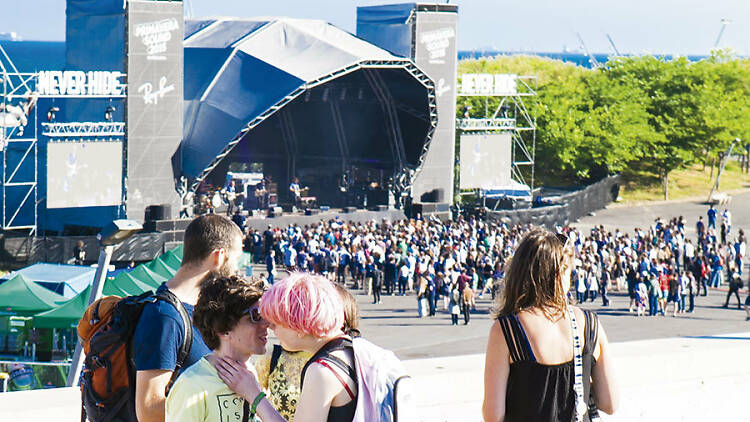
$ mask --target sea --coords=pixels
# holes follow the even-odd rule
[[[41,70],[50,70],[65,69],[65,43],[61,41],[0,41],[1,45],[20,72],[35,72]],[[519,52],[484,50],[464,50],[458,52],[459,60],[471,59],[490,58],[497,56],[507,56],[520,54],[550,58],[588,68],[593,67],[592,62],[588,55],[578,52]],[[602,64],[608,61],[611,55],[595,53],[593,55],[597,62]],[[687,60],[696,61],[704,59],[709,56],[689,55]],[[660,55],[668,60],[677,57],[674,55]],[[4,57],[0,59],[3,64],[7,64]]]
[[[516,51],[512,52],[506,51],[482,50],[466,50],[458,52],[458,60],[473,60],[485,58],[492,58],[498,56],[527,55],[543,57],[574,64],[581,67],[590,68],[594,67],[594,62],[587,54],[579,52],[520,52]],[[610,58],[615,57],[611,54],[597,53],[591,54],[598,64],[605,64]],[[708,57],[707,55],[688,55],[684,57],[693,62],[702,60]],[[668,54],[656,55],[667,60],[671,60],[680,56]]]

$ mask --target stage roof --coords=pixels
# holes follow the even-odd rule
[[[185,21],[185,125],[183,143],[173,159],[177,176],[185,176],[195,188],[243,138],[250,138],[251,130],[292,102],[297,103],[289,118],[299,138],[310,128],[317,135],[313,143],[308,139],[299,139],[295,153],[305,157],[305,147],[312,143],[312,154],[345,151],[356,159],[382,161],[409,169],[412,175],[420,167],[437,121],[435,107],[433,82],[409,60],[394,55],[323,21],[282,18],[205,18]],[[338,124],[331,123],[329,103],[321,107],[321,102],[330,102],[329,91],[322,92],[322,86],[339,79],[335,98],[343,102],[359,100],[360,108],[343,106]],[[345,124],[359,115],[381,115],[389,113],[392,128],[377,132],[371,125],[384,126],[383,120]],[[288,150],[264,150],[262,146],[243,153],[259,156],[275,156],[290,155]],[[372,150],[384,156],[370,157]],[[380,142],[373,147],[361,146]],[[396,142],[390,149],[387,142]]]

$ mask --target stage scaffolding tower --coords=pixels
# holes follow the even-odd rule
[[[38,185],[37,176],[38,172],[37,107],[37,89],[38,73],[20,73],[0,45],[0,145],[2,157],[2,202],[1,229],[5,231],[15,231],[31,236],[36,235],[38,215]]]
[[[536,115],[534,107],[537,95],[537,76],[474,74],[460,75],[458,97],[469,97],[480,101],[460,101],[465,104],[474,103],[483,106],[483,117],[477,117],[481,113],[472,106],[465,105],[457,107],[462,116],[457,119],[457,129],[461,132],[486,133],[508,132],[512,135],[511,158],[511,176],[518,182],[528,185],[533,193],[535,180]],[[468,75],[472,77],[471,82],[465,80]],[[527,169],[527,177],[521,170]]]

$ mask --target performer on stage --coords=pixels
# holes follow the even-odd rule
[[[289,187],[289,190],[292,194],[294,202],[294,207],[300,208],[302,203],[301,198],[301,189],[299,183],[299,178],[295,177]]]
[[[260,209],[267,209],[269,206],[269,193],[267,187],[268,183],[265,177],[256,185],[255,195],[258,200],[259,205]]]

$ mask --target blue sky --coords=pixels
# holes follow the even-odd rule
[[[750,0],[578,0],[572,1],[550,0],[451,0],[459,6],[459,24],[458,43],[461,50],[491,48],[510,51],[560,51],[565,47],[576,49],[580,46],[575,33],[579,31],[592,52],[611,52],[605,33],[610,33],[621,53],[655,53],[706,54],[712,47],[721,27],[722,17],[731,20],[724,33],[720,46],[734,48],[739,54],[750,55]],[[352,0],[190,0],[194,16],[224,15],[235,16],[285,16],[322,19],[355,33],[356,6],[389,3],[394,1]],[[0,12],[0,32],[16,31],[26,40],[64,40],[65,0],[1,0],[13,4]]]

